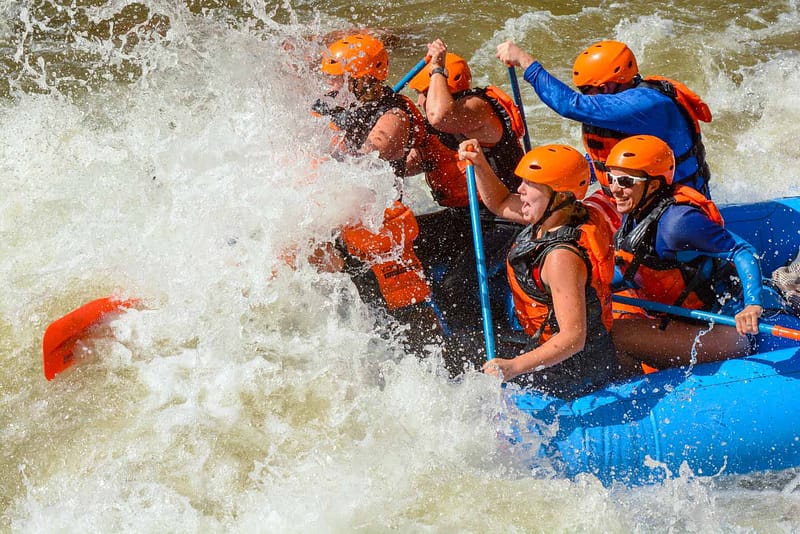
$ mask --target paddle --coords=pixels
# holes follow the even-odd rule
[[[42,343],[44,375],[47,380],[52,380],[56,375],[69,367],[73,364],[73,351],[78,341],[88,333],[89,329],[98,323],[106,313],[120,311],[125,308],[133,307],[138,303],[138,299],[126,299],[122,300],[117,297],[111,296],[92,301],[76,309],[50,324],[45,331]]]
[[[421,60],[402,78],[398,81],[396,85],[392,88],[395,93],[400,93],[411,80],[415,76],[425,67],[430,60],[430,56],[426,56],[425,58]]]
[[[617,295],[612,296],[613,301],[636,306],[649,311],[659,312],[682,317],[713,322],[719,324],[730,326],[736,326],[735,319],[732,317],[705,311],[695,310],[639,299]],[[759,323],[759,332],[777,337],[781,337],[800,341],[800,330],[796,330],[776,325],[770,325]]]
[[[489,297],[488,278],[484,253],[475,172],[472,163],[468,161],[466,169],[467,184],[473,241],[475,252],[483,326],[483,330],[486,348],[487,361],[495,358],[495,344]]]
[[[522,120],[524,128],[523,145],[526,153],[531,150],[531,146],[526,119],[519,86],[515,68],[514,66],[508,66],[508,72],[513,95],[514,100],[519,110]]]

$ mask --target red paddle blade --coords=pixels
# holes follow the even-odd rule
[[[73,364],[73,353],[76,343],[85,336],[89,329],[100,321],[105,314],[127,308],[133,307],[138,304],[138,299],[121,299],[112,296],[98,299],[90,302],[73,311],[50,324],[45,331],[42,342],[44,375],[47,380],[52,380],[56,375],[69,367]]]

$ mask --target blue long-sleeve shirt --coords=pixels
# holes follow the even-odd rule
[[[676,204],[668,207],[659,219],[655,245],[656,253],[661,259],[688,262],[700,257],[716,258],[732,262],[742,283],[744,305],[762,305],[761,292],[762,273],[756,257],[755,249],[747,242],[710,219],[700,210],[690,205]],[[711,268],[710,261],[706,268]]]
[[[610,129],[632,135],[643,134],[657,136],[668,144],[677,158],[687,152],[693,146],[693,133],[677,103],[656,89],[642,87],[609,94],[584,95],[574,90],[552,75],[536,60],[525,70],[524,79],[529,82],[540,99],[560,116],[597,127]],[[673,181],[695,187],[690,177],[698,171],[698,159],[693,156],[678,164]]]

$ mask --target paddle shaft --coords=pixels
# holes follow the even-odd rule
[[[514,100],[519,110],[522,120],[524,128],[523,142],[524,148],[526,153],[531,150],[531,146],[528,129],[518,81],[516,73],[515,67],[509,65],[508,70],[509,78],[512,90]]]
[[[495,358],[495,343],[489,298],[488,277],[484,252],[477,190],[474,166],[468,162],[466,169],[467,184],[473,241],[475,252],[481,309],[487,361]]]
[[[406,85],[410,82],[412,78],[418,74],[425,66],[429,61],[431,57],[427,56],[421,60],[402,78],[397,83],[393,88],[394,93],[398,93],[404,89]]]
[[[659,312],[682,317],[712,322],[719,324],[730,326],[736,326],[735,318],[728,316],[700,310],[695,310],[639,299],[617,295],[613,295],[612,299],[616,302],[633,305],[649,311]],[[800,341],[800,330],[796,330],[776,325],[768,325],[760,322],[758,326],[761,333]]]

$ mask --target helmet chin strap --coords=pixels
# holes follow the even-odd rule
[[[662,177],[653,177],[652,180],[657,180],[662,184],[656,190],[649,194],[643,194],[638,203],[634,207],[631,211],[631,215],[634,216],[647,206],[651,201],[665,192],[667,188],[664,187],[664,181]],[[650,180],[646,184],[649,189]]]
[[[533,225],[538,229],[541,224],[557,211],[575,203],[577,199],[572,195],[566,195],[565,199],[560,203],[554,206],[556,197],[558,196],[556,191],[553,191],[546,208],[542,215]]]

